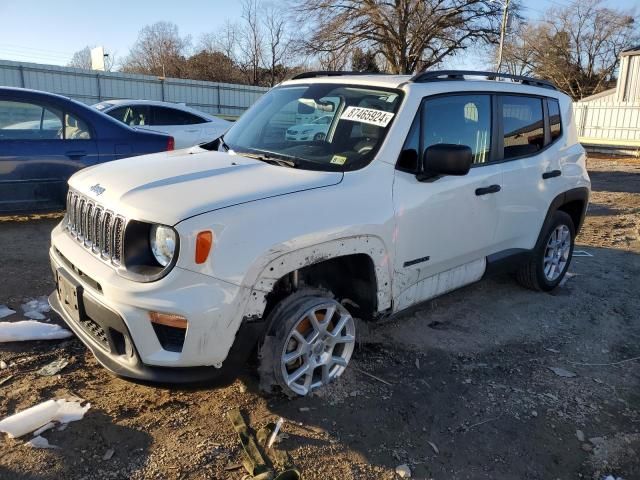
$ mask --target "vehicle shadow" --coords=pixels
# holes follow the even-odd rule
[[[606,171],[600,170],[590,170],[589,175],[592,182],[592,191],[597,192],[639,193],[640,193],[640,168],[637,172],[633,172],[617,170]]]
[[[4,480],[41,480],[54,478],[61,479],[79,478],[82,472],[89,478],[107,478],[106,472],[111,472],[110,478],[128,478],[144,465],[152,440],[148,433],[131,427],[114,424],[109,415],[91,408],[82,420],[69,423],[63,431],[52,429],[42,434],[55,448],[40,450],[32,449],[33,454],[24,456],[26,448],[22,440],[28,440],[28,436],[17,440],[6,439],[0,464],[0,478]],[[105,467],[96,468],[101,462]]]

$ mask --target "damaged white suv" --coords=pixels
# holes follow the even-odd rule
[[[86,169],[71,177],[65,219],[52,231],[51,261],[57,287],[49,302],[104,366],[119,375],[152,381],[181,382],[233,375],[257,353],[263,385],[280,387],[285,393],[303,395],[339,376],[349,364],[357,336],[355,317],[366,321],[391,314],[479,280],[494,267],[512,268],[523,285],[542,292],[556,287],[568,269],[576,236],[586,212],[590,186],[583,149],[578,142],[570,98],[546,81],[492,73],[447,71],[406,76],[345,74],[338,72],[305,73],[279,85],[261,98],[222,138],[195,148],[121,160]],[[321,139],[287,140],[288,129],[329,117],[327,132]]]

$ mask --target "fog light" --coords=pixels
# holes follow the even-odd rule
[[[188,322],[186,318],[180,315],[157,312],[149,312],[149,316],[152,323],[163,325],[176,328],[187,329]]]
[[[149,316],[152,323],[152,326],[160,344],[164,350],[175,352],[181,352],[185,341],[187,326],[187,319],[179,315],[156,312],[149,312]]]

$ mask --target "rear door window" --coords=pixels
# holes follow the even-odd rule
[[[534,154],[544,147],[544,127],[542,103],[542,98],[522,96],[502,96],[502,119],[504,135],[504,160],[511,159]]]
[[[68,140],[87,140],[92,138],[89,127],[86,122],[73,114],[67,113],[65,115],[65,121],[64,138]]]

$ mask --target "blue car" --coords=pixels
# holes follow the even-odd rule
[[[67,189],[67,180],[73,173],[87,166],[127,157],[174,149],[174,139],[170,135],[134,129],[88,106],[63,96],[27,89],[0,87],[0,213],[9,213],[55,209],[64,207]]]

